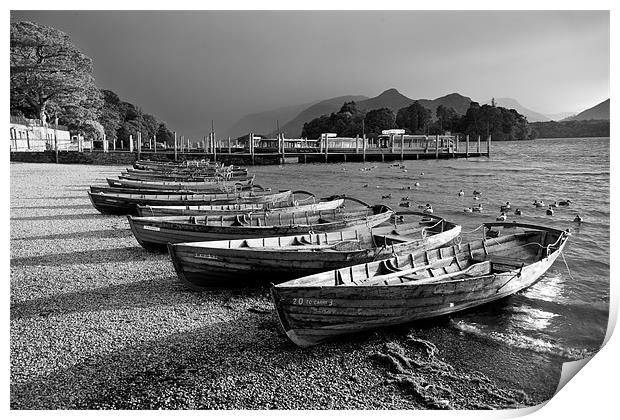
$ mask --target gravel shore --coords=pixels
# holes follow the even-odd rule
[[[531,405],[550,397],[548,389],[535,398],[503,386],[481,373],[449,364],[435,345],[413,329],[393,329],[365,334],[308,349],[297,348],[286,338],[273,311],[268,288],[192,292],[180,285],[167,255],[148,252],[139,246],[130,232],[125,216],[102,216],[91,205],[86,192],[90,184],[102,184],[105,177],[118,175],[122,167],[39,164],[11,164],[11,293],[10,300],[11,408],[16,409],[350,409],[490,408]]]

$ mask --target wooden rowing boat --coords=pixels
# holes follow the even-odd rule
[[[163,190],[141,189],[138,192],[136,189],[128,188],[111,187],[107,186],[91,185],[90,190],[91,193],[102,193],[115,194],[119,193],[124,194],[134,194],[138,193],[144,195],[186,195],[197,194],[197,191],[187,190]]]
[[[225,167],[219,162],[201,161],[169,162],[145,160],[138,160],[132,165],[136,169],[167,170],[168,169],[182,169],[195,168],[208,169],[221,169]]]
[[[181,182],[207,182],[236,181],[243,182],[252,179],[254,175],[232,173],[214,174],[207,174],[209,175],[194,173],[183,174],[177,173],[162,173],[156,172],[139,174],[133,173],[123,172],[117,177],[120,179],[128,179],[136,181],[158,181]]]
[[[568,232],[539,226],[514,223],[488,223],[486,228],[502,228],[504,235],[463,244],[400,256],[380,261],[356,265],[304,277],[272,286],[271,290],[276,311],[286,334],[296,344],[303,347],[313,345],[338,336],[453,313],[509,296],[535,283],[549,268],[560,254],[568,239]]]
[[[214,206],[144,206],[138,205],[137,210],[138,216],[145,217],[175,216],[208,215],[260,214],[267,213],[274,214],[310,211],[314,212],[324,210],[331,210],[342,206],[345,199],[336,199],[338,200],[323,201],[312,203],[307,203],[307,200],[300,201],[270,204],[234,204]]]
[[[127,194],[117,193],[113,194],[101,192],[99,193],[88,193],[92,204],[100,212],[106,214],[137,214],[136,205],[212,205],[242,203],[273,203],[286,202],[290,200],[293,193],[289,190],[275,193],[269,192],[262,192],[246,191],[231,193],[205,194],[177,195],[157,195],[134,193],[136,194]]]
[[[146,248],[161,249],[165,250],[168,243],[206,241],[295,235],[311,232],[326,232],[338,230],[350,230],[360,226],[375,226],[384,222],[392,216],[393,212],[388,206],[378,205],[360,210],[349,210],[336,209],[325,211],[267,215],[263,214],[255,216],[251,214],[212,216],[128,217],[131,229],[140,245]]]
[[[177,182],[169,181],[150,181],[121,179],[115,179],[107,178],[106,181],[110,187],[127,188],[125,189],[175,190],[208,191],[234,191],[252,187],[254,180],[254,176],[249,179],[244,181],[232,181],[218,180],[214,179],[209,181],[198,181],[200,182],[190,181]]]
[[[168,244],[168,250],[180,281],[194,290],[204,290],[211,287],[232,287],[242,285],[284,281],[301,276],[389,257],[393,255],[436,248],[450,241],[460,233],[461,227],[437,217],[433,226],[417,222],[375,227],[359,226],[353,230],[308,234],[304,235],[203,242]]]

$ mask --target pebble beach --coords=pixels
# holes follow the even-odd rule
[[[464,409],[512,408],[536,405],[552,397],[558,377],[546,379],[544,386],[522,377],[537,374],[533,364],[530,373],[520,373],[519,381],[532,384],[529,390],[512,382],[515,375],[510,366],[484,369],[467,361],[467,354],[478,345],[474,342],[462,342],[459,350],[434,335],[434,326],[446,320],[366,333],[307,349],[298,348],[285,336],[274,313],[268,287],[193,292],[180,284],[167,254],[152,253],[137,245],[124,216],[102,215],[93,208],[86,192],[89,185],[105,183],[104,178],[118,175],[123,167],[12,163],[11,168],[10,231],[10,405],[12,409]],[[478,356],[486,350],[477,348]]]

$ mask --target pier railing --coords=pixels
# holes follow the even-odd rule
[[[264,138],[250,133],[244,140],[218,139],[213,135],[206,136],[200,141],[187,139],[174,133],[174,145],[170,147],[156,142],[154,138],[144,140],[139,132],[137,136],[130,136],[129,141],[101,141],[90,144],[90,152],[119,153],[135,153],[138,159],[145,158],[168,160],[192,159],[205,157],[226,162],[249,164],[274,163],[284,163],[288,160],[296,158],[299,163],[314,162],[381,161],[483,157],[490,157],[491,143],[491,136],[483,140],[479,135],[473,140],[469,136],[449,135],[407,135],[401,134],[383,135],[376,138],[369,138],[365,136],[347,137],[338,137],[326,134],[317,139],[296,138],[292,139],[280,135],[275,138]],[[82,146],[78,151],[84,151]]]

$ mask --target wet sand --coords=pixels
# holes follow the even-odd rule
[[[91,205],[86,192],[89,184],[103,184],[105,176],[116,176],[122,167],[38,164],[11,164],[11,343],[11,408],[16,409],[271,409],[351,409],[504,408],[534,405],[551,397],[556,386],[533,384],[537,364],[557,363],[549,360],[531,360],[527,354],[514,354],[515,365],[495,366],[492,354],[514,350],[484,347],[467,337],[446,337],[435,327],[451,320],[447,319],[363,334],[307,349],[296,348],[282,332],[271,304],[268,288],[216,290],[199,293],[187,290],[178,282],[168,255],[149,252],[140,247],[132,236],[125,217],[101,215]],[[277,176],[283,184],[282,170],[257,168],[257,183],[270,186]],[[558,383],[554,378],[546,378],[546,384]]]

